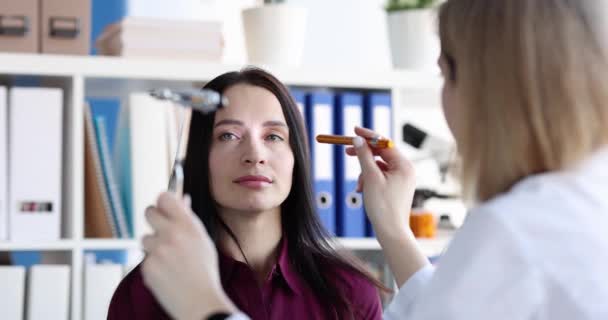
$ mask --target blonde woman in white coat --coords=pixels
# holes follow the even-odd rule
[[[608,142],[608,70],[603,31],[599,18],[601,0],[449,0],[440,7],[439,24],[442,52],[439,62],[444,75],[443,102],[445,114],[462,156],[462,191],[473,207],[436,268],[428,263],[407,225],[415,183],[413,169],[409,161],[394,149],[375,151],[382,159],[376,162],[371,150],[358,139],[358,147],[348,149],[347,153],[358,156],[362,168],[361,183],[366,209],[400,289],[384,316],[388,319],[608,319]],[[188,261],[173,261],[169,257],[154,260],[147,266],[146,281],[163,306],[178,318],[204,319],[243,318],[224,295],[218,282],[217,257],[203,227],[193,222],[191,212],[174,196],[165,193],[159,199],[158,213],[175,222],[156,235],[162,239],[164,234],[176,233],[190,235],[179,241],[157,241],[162,249],[200,253]],[[357,135],[372,138],[376,133],[357,128]],[[146,247],[152,256],[158,247]]]

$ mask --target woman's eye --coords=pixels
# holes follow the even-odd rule
[[[224,141],[236,140],[237,138],[237,136],[231,133],[223,133],[219,136],[219,140]]]
[[[268,135],[266,139],[270,141],[284,141],[284,139],[280,136],[275,134],[272,134]]]

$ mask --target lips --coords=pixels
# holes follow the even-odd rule
[[[259,175],[246,175],[248,176],[243,176],[233,181],[236,183],[240,185],[241,186],[252,189],[260,189],[269,186],[273,181],[269,178],[265,176]]]
[[[237,183],[246,182],[259,182],[272,183],[272,180],[269,178],[265,176],[259,175],[246,175],[248,176],[243,176],[233,181]]]

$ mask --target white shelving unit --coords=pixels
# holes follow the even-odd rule
[[[38,242],[0,242],[0,251],[70,251],[79,249],[82,250],[118,250],[122,249],[131,250],[141,250],[141,244],[138,240],[102,239],[82,239],[80,240],[60,240],[42,243]],[[453,234],[445,232],[440,234],[435,238],[422,238],[418,239],[421,248],[427,256],[435,256],[441,254]],[[381,250],[380,243],[374,238],[338,238],[337,245],[346,249],[353,250]]]
[[[65,91],[64,126],[62,240],[43,243],[26,243],[0,242],[0,251],[39,251],[63,257],[72,268],[71,283],[71,319],[76,320],[82,318],[83,253],[87,250],[140,250],[140,244],[134,240],[104,240],[84,239],[84,96],[126,96],[129,92],[161,86],[174,87],[197,87],[224,72],[238,70],[243,66],[180,60],[176,61],[149,59],[132,59],[86,56],[70,56],[0,53],[0,81],[10,86],[13,76],[31,76],[41,81],[42,85],[61,88]],[[394,106],[404,106],[403,92],[409,90],[417,91],[440,86],[439,76],[403,71],[387,71],[291,69],[268,66],[262,66],[289,86],[346,88],[351,89],[379,89],[392,91]],[[343,247],[353,250],[379,250],[380,246],[375,239],[348,239],[338,239]],[[436,239],[420,240],[420,245],[428,255],[435,255],[441,252],[449,241],[450,234],[443,234]],[[394,107],[394,119],[399,119],[400,107]],[[394,120],[393,128],[398,128],[399,123]]]
[[[426,256],[431,257],[440,255],[445,249],[452,237],[453,233],[452,231],[444,231],[440,230],[435,238],[418,238],[418,242],[420,247]],[[380,244],[378,242],[375,238],[339,238],[339,244],[343,246],[344,248],[352,250],[381,250]]]

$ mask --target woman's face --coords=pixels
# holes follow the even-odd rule
[[[212,196],[221,208],[243,211],[261,212],[279,207],[287,197],[291,189],[294,164],[294,157],[289,142],[289,130],[279,101],[271,92],[263,88],[247,84],[237,84],[227,89],[224,93],[230,102],[228,107],[216,112],[209,158],[210,182]]]

